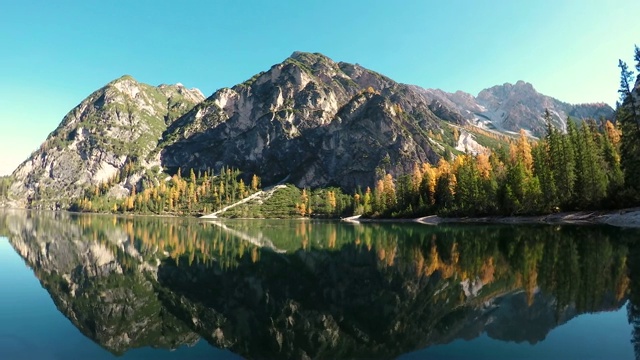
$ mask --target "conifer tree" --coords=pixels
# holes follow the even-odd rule
[[[479,185],[480,177],[479,171],[469,155],[465,155],[458,157],[464,159],[456,170],[456,180],[457,178],[455,193],[456,204],[459,210],[466,214],[476,214],[482,212],[481,195],[481,189]]]
[[[436,185],[434,193],[434,202],[437,208],[444,211],[445,213],[452,210],[454,203],[454,192],[456,180],[454,175],[449,172],[444,172],[437,178]]]
[[[383,185],[384,199],[384,209],[391,209],[395,208],[397,202],[395,185],[391,174],[385,174],[385,175],[382,181]]]
[[[431,207],[434,203],[434,197],[436,185],[437,175],[436,177],[437,172],[436,169],[429,164],[423,164],[422,169],[422,180],[420,186],[420,196],[423,200],[426,206]]]
[[[549,149],[549,154],[551,169],[555,182],[560,207],[564,210],[570,207],[574,194],[575,176],[575,153],[574,148],[568,136],[564,136],[548,122],[547,142]],[[571,125],[571,121],[569,118],[567,121],[569,128]]]
[[[251,185],[252,192],[253,191],[257,191],[259,187],[260,183],[259,177],[255,174],[254,174],[252,178]]]
[[[584,188],[582,192],[586,195],[584,200],[583,207],[598,207],[607,194],[608,183],[608,179],[604,171],[605,165],[600,152],[600,148],[594,141],[594,136],[589,125],[583,123],[581,130],[582,141],[585,147],[582,161],[585,162],[584,168],[586,172],[583,184]]]
[[[522,161],[517,161],[515,164],[508,167],[504,184],[504,194],[502,206],[504,210],[507,214],[514,215],[523,213],[524,208],[523,204],[527,192],[526,183],[528,177],[526,167]]]
[[[542,210],[548,212],[556,210],[559,206],[556,186],[555,181],[550,163],[548,147],[548,143],[545,141],[532,149],[533,160],[534,164],[534,174],[539,179],[541,191],[543,195],[542,204]]]
[[[526,132],[522,128],[519,134],[519,138],[517,142],[516,147],[517,157],[519,161],[522,161],[526,171],[530,173],[533,167],[533,161],[531,151],[531,146],[528,140]]]
[[[619,88],[620,98],[616,112],[616,118],[619,122],[622,133],[620,147],[621,163],[624,173],[625,186],[631,190],[636,202],[638,200],[640,192],[640,116],[638,110],[638,102],[640,98],[640,87],[634,89],[634,74],[621,59],[619,65],[621,71],[620,90]],[[640,51],[636,45],[635,51],[636,69],[640,70]]]
[[[371,214],[373,210],[372,207],[372,193],[370,187],[367,187],[365,193],[363,197],[363,213],[366,214]]]

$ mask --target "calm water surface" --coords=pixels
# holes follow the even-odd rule
[[[0,359],[240,359],[244,358],[489,359],[633,359],[640,351],[640,231],[599,226],[510,226],[482,225],[430,226],[414,224],[350,224],[333,222],[240,220],[207,222],[190,219],[145,218],[5,211],[0,216]]]

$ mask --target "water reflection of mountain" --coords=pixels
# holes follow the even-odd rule
[[[637,232],[604,227],[470,226],[432,227],[408,224],[389,225],[376,224],[357,226],[335,223],[248,221],[225,222],[224,226],[187,220],[72,215],[63,213],[0,212],[0,230],[32,268],[59,308],[85,335],[116,354],[141,346],[170,348],[193,343],[200,337],[219,347],[224,347],[249,358],[337,358],[368,357],[385,358],[432,345],[473,338],[484,332],[497,340],[541,342],[551,329],[582,313],[618,309],[634,293],[632,263]]]

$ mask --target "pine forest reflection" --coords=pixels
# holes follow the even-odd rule
[[[135,218],[13,211],[0,213],[0,235],[5,236],[34,272],[59,309],[85,336],[117,355],[134,348],[149,346],[170,349],[204,339],[215,347],[228,348],[246,358],[386,358],[459,339],[472,339],[484,333],[494,339],[535,344],[544,340],[550,331],[580,314],[615,310],[627,304],[629,320],[636,330],[629,334],[637,355],[640,351],[640,245],[637,230],[589,226],[527,226],[483,225],[429,226],[409,223],[356,225],[336,222],[244,220],[217,222],[164,218]]]

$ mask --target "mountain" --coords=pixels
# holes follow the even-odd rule
[[[139,83],[130,76],[122,76],[93,93],[67,114],[59,125],[33,154],[14,171],[11,190],[14,196],[23,202],[31,200],[50,199],[55,201],[82,196],[86,187],[106,182],[118,174],[128,161],[135,161],[140,168],[159,171],[161,164],[158,157],[150,156],[167,126],[205,98],[198,89],[186,89],[182,84],[153,86]],[[114,196],[129,192],[123,186],[133,184],[139,179],[139,175],[123,182],[112,190]]]
[[[507,83],[482,90],[476,97],[460,91],[453,93],[449,93],[436,89],[422,90],[425,96],[443,104],[451,109],[455,109],[460,116],[470,123],[480,126],[501,131],[514,132],[524,129],[536,136],[542,136],[546,131],[546,124],[543,118],[544,110],[548,109],[552,116],[553,125],[565,132],[568,117],[578,120],[590,118],[598,120],[603,117],[612,121],[615,111],[608,105],[603,103],[583,104],[573,105],[539,93],[534,88],[532,84],[523,81],[519,81],[514,84]]]
[[[245,174],[261,175],[265,186],[285,180],[301,187],[338,186],[347,190],[374,185],[377,174],[383,171],[397,176],[411,171],[415,163],[437,163],[439,158],[467,149],[478,153],[495,142],[480,144],[482,136],[473,129],[495,131],[516,131],[521,127],[538,136],[545,128],[540,116],[547,107],[554,115],[556,125],[564,130],[566,116],[585,117],[611,116],[613,110],[604,104],[570,105],[538,93],[528,83],[507,84],[484,90],[476,97],[463,92],[450,93],[398,83],[387,77],[357,65],[334,61],[322,54],[296,52],[282,62],[236,86],[220,89],[206,99],[197,89],[186,89],[181,84],[154,86],[139,83],[129,76],[117,79],[92,94],[69,113],[41,147],[16,169],[12,177],[11,195],[16,205],[38,204],[47,208],[67,207],[73,199],[82,198],[88,189],[106,189],[108,196],[119,197],[127,195],[143,181],[158,182],[180,169],[215,170],[227,165],[239,169]]]
[[[287,178],[300,187],[312,187],[335,185],[348,189],[373,184],[376,169],[381,167],[394,174],[410,171],[414,163],[435,162],[442,154],[431,141],[427,132],[442,132],[439,118],[430,110],[424,98],[410,86],[399,84],[386,77],[356,65],[335,62],[323,55],[296,52],[290,58],[248,81],[232,88],[219,90],[168,128],[161,157],[164,165],[171,168],[219,168],[223,165],[238,167],[247,172],[260,174],[268,184]]]

